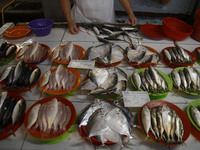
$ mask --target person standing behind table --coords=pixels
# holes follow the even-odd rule
[[[76,34],[79,32],[79,28],[76,25],[76,23],[90,23],[94,22],[103,23],[101,22],[111,23],[115,22],[114,2],[114,0],[74,0],[74,4],[71,10],[71,1],[69,0],[61,0],[61,6],[67,21],[69,29],[72,34]],[[121,2],[120,3],[127,13],[128,15],[128,24],[135,26],[137,23],[137,19],[131,7],[130,0],[118,0]]]

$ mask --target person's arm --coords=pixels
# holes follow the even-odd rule
[[[61,0],[61,7],[68,23],[68,25],[69,29],[72,34],[76,34],[79,32],[79,28],[76,26],[76,22],[75,24],[71,17],[71,1],[69,0]]]
[[[137,23],[137,19],[132,9],[130,2],[130,0],[119,0],[120,2],[120,3],[127,13],[129,18],[128,19],[128,24],[133,25],[131,26],[135,26]]]

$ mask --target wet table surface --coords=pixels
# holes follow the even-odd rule
[[[83,149],[81,150],[104,149],[121,149],[117,146],[105,147],[97,147],[92,145],[84,140],[79,134],[77,130],[68,138],[60,143],[54,144],[44,144],[34,141],[26,131],[24,125],[21,126],[16,133],[16,137],[12,136],[6,139],[0,141],[0,149],[5,150],[57,150],[55,149],[64,150],[68,149],[72,150],[76,150]],[[38,37],[32,33],[24,38],[12,40],[4,38],[0,40],[0,42],[5,41],[16,44],[22,43],[29,39],[34,39],[43,44],[45,44],[50,47],[51,51],[55,47],[59,46],[71,41],[75,44],[82,46],[86,51],[90,46],[94,46],[99,44],[98,40],[94,37],[86,33],[80,32],[76,35],[71,35],[68,29],[64,28],[52,28],[51,32],[48,36]],[[132,149],[147,150],[160,149],[165,150],[169,149],[176,150],[183,150],[190,149],[192,150],[199,149],[200,145],[200,141],[195,139],[191,133],[189,137],[183,144],[169,147],[150,142],[141,132],[137,127],[133,132],[133,136],[134,138],[130,140],[129,144],[124,146],[122,149],[127,150]],[[189,103],[195,100],[200,99],[200,97],[196,96],[186,95],[182,93],[173,90],[169,94],[164,100],[173,103],[186,112],[186,109]],[[72,102],[75,107],[77,115],[82,109],[89,104],[93,102],[94,98],[80,91],[78,91],[74,96],[67,98]],[[142,44],[153,48],[160,53],[165,47],[174,46],[174,41],[167,38],[160,40],[154,40],[142,35],[143,34],[139,33],[143,38]],[[28,92],[20,95],[26,100],[27,105],[27,109],[34,103],[39,100],[45,98],[45,96],[39,88],[38,83],[32,90],[32,92]],[[192,52],[195,48],[200,46],[200,43],[194,40],[190,37],[187,37],[185,40],[177,42],[180,46]],[[58,67],[51,61],[50,57],[43,62],[37,65],[41,70],[41,76],[47,71],[53,68]],[[127,73],[129,80],[131,75],[135,69],[130,66],[125,62],[122,62],[118,67],[125,71]],[[167,66],[161,60],[155,68],[162,71],[168,75],[173,70]],[[116,44],[118,44],[124,48],[125,48],[129,45],[127,43],[120,41],[115,41]],[[18,61],[14,60],[6,66],[0,67],[0,71],[2,72],[4,68],[10,65],[16,65]],[[78,69],[83,80],[87,72],[88,71],[84,70]],[[194,67],[200,70],[200,66],[195,62]],[[135,114],[138,108],[134,108],[130,110]],[[133,39],[133,43],[137,43],[137,40]],[[132,91],[131,86],[127,90]]]

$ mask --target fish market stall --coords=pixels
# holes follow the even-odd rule
[[[73,150],[114,149],[112,150],[122,149],[126,150],[133,149],[145,149],[150,150],[154,149],[173,150],[199,149],[200,143],[200,130],[198,119],[199,114],[200,98],[199,86],[200,80],[200,68],[197,48],[199,47],[200,43],[189,36],[183,40],[174,42],[171,38],[166,37],[159,39],[154,39],[143,34],[139,28],[131,28],[122,24],[114,24],[96,25],[91,24],[87,25],[81,25],[81,31],[75,35],[70,34],[69,30],[65,26],[59,27],[55,25],[51,30],[50,34],[43,36],[37,36],[32,32],[20,38],[9,38],[4,36],[0,41],[0,43],[8,46],[0,58],[1,63],[6,55],[11,57],[15,52],[15,57],[1,65],[0,70],[0,78],[1,86],[9,92],[7,93],[1,93],[1,99],[7,97],[13,93],[20,95],[15,103],[19,105],[21,99],[26,110],[24,116],[24,123],[17,129],[13,129],[14,134],[0,140],[0,149],[5,150],[9,149],[16,150],[64,150],[68,149]],[[130,100],[128,104],[125,98],[128,94],[132,94]],[[143,99],[137,95],[141,93],[145,95]],[[159,126],[162,120],[164,125],[163,128]],[[1,124],[0,132],[4,131]],[[166,118],[159,120],[154,118]],[[17,51],[13,45],[16,45]],[[34,51],[30,51],[31,47]],[[1,101],[1,105],[5,102]],[[168,118],[171,118],[169,123]]]

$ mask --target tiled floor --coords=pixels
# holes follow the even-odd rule
[[[116,146],[106,147],[96,147],[91,145],[82,138],[79,134],[77,130],[67,139],[57,144],[48,145],[39,143],[33,140],[22,125],[16,134],[16,137],[12,136],[6,139],[0,141],[0,149],[5,150],[57,150],[55,149],[64,150],[77,150],[82,149],[82,150],[105,149],[120,149]],[[69,41],[73,41],[73,43],[82,46],[86,50],[91,46],[100,44],[99,43],[96,38],[85,33],[80,33],[76,35],[71,35],[67,29],[63,28],[53,28],[50,34],[46,36],[42,37],[37,37],[32,33],[26,37],[20,39],[14,40],[6,39],[1,39],[0,42],[7,41],[12,43],[19,44],[31,38],[35,39],[41,43],[49,46],[51,50],[55,47],[64,44]],[[134,137],[130,142],[130,143],[121,149],[127,150],[136,149],[143,150],[164,149],[183,150],[190,149],[192,150],[199,149],[200,143],[191,134],[184,144],[178,145],[179,146],[168,147],[150,142],[146,137],[144,137],[138,129],[135,129],[133,133]],[[194,100],[200,99],[200,97],[196,96],[185,95],[173,90],[164,100],[175,104],[183,110],[185,110],[188,104]],[[93,99],[91,96],[87,96],[84,92],[78,91],[78,93],[68,99],[72,102],[76,109],[77,114],[79,114],[81,109],[88,105]],[[159,52],[165,47],[174,46],[173,41],[169,39],[155,40],[149,38],[140,34],[143,38],[143,44],[153,48]],[[23,94],[22,95],[26,101],[27,105],[27,109],[35,102],[45,97],[45,96],[40,90],[37,84],[32,90],[32,92],[28,92]],[[195,48],[200,46],[200,43],[194,40],[190,36],[184,40],[177,43],[180,44],[179,45],[188,50],[192,52]],[[37,66],[41,69],[42,76],[44,73],[52,68],[56,67],[56,65],[52,63],[50,57],[43,62]],[[118,66],[122,69],[127,73],[128,77],[130,77],[134,70],[132,67],[128,66],[126,62],[123,62]],[[167,67],[162,61],[155,67],[158,69],[168,74],[173,70]],[[115,42],[124,48],[128,47],[128,44],[120,41]],[[87,71],[78,69],[79,73],[80,72],[83,79]],[[18,61],[14,60],[6,66],[15,65]],[[200,70],[200,66],[196,63],[193,66]],[[0,67],[0,72],[2,72],[5,66]],[[133,39],[133,42],[136,43],[137,41]],[[130,86],[128,90],[132,90]]]

